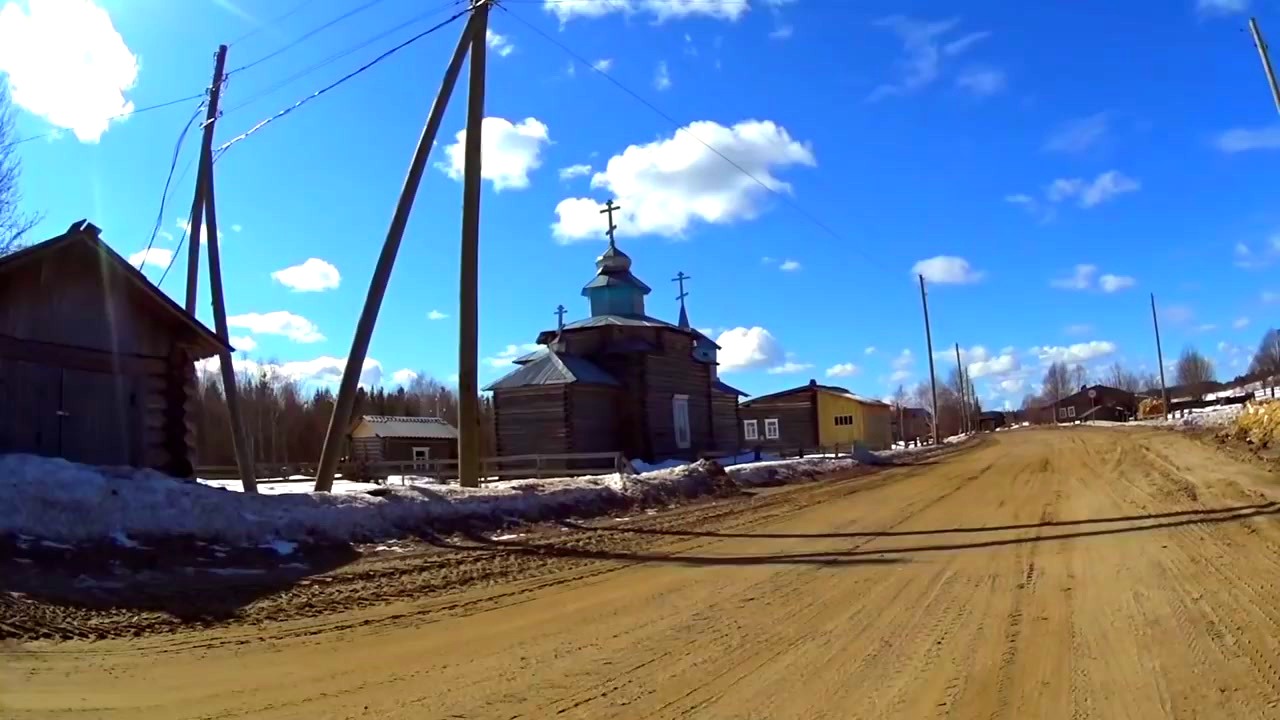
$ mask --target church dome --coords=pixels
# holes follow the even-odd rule
[[[617,247],[612,241],[606,251],[599,256],[596,261],[596,266],[600,272],[629,271],[632,263],[631,258]]]

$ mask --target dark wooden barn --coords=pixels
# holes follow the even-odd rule
[[[194,361],[214,356],[224,347],[213,333],[165,295],[101,240],[99,227],[80,220],[64,234],[0,258],[0,453],[29,453],[97,465],[149,467],[180,477],[191,477],[195,465],[191,407],[196,390]]]
[[[644,299],[651,289],[631,273],[631,259],[611,240],[608,249],[596,260],[597,274],[581,291],[590,301],[591,317],[540,333],[536,341],[544,347],[515,361],[516,369],[484,389],[493,393],[498,455],[622,452],[627,458],[651,462],[672,458],[692,459],[704,454],[735,451],[738,440],[737,398],[744,394],[717,379],[717,344],[691,327],[682,302],[679,323],[673,324],[646,315]]]
[[[352,429],[350,435],[352,458],[358,462],[450,460],[458,457],[458,433],[456,428],[443,419],[431,417],[370,416],[362,416]]]
[[[1008,418],[1005,412],[999,411],[984,411],[979,414],[978,421],[978,430],[984,432],[994,432],[997,428],[1001,428],[1008,424]]]
[[[1137,413],[1137,400],[1134,394],[1120,389],[1102,385],[1084,386],[1078,391],[1044,407],[1060,423],[1099,420],[1122,422],[1134,419]]]

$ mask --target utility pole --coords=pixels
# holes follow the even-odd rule
[[[223,345],[219,355],[220,370],[231,428],[233,449],[243,484],[243,490],[247,493],[256,493],[255,469],[242,424],[236,380],[232,357],[229,349],[229,337],[223,290],[217,230],[214,178],[212,163],[204,163],[198,185],[202,186],[198,192],[202,196],[208,237],[210,287],[216,335]],[[216,105],[216,98],[210,104]]]
[[[1166,420],[1168,419],[1170,411],[1169,406],[1169,401],[1165,378],[1165,373],[1158,322],[1154,293],[1151,293],[1151,302],[1152,314],[1156,340],[1162,395],[1162,401]]]
[[[934,445],[938,445],[938,416],[936,380],[927,302],[924,277],[920,273],[919,280],[925,325],[932,397],[932,437]]]
[[[1258,49],[1266,76],[1273,96],[1273,101],[1280,113],[1280,91],[1269,56],[1267,45],[1262,37],[1260,29],[1255,18],[1250,18],[1249,25],[1255,44]]]
[[[444,76],[439,92],[432,106],[410,164],[370,285],[348,357],[323,446],[316,479],[315,491],[331,491],[340,448],[345,439],[371,337],[394,263],[432,147],[464,60],[476,33],[475,13],[466,24]],[[482,28],[478,35],[483,39],[484,33]]]
[[[958,343],[954,343],[957,367],[957,378],[959,394],[959,422],[960,432],[967,432],[967,411],[966,392],[964,370],[961,360],[960,349]]]
[[[225,63],[228,49],[226,45],[220,45],[215,56],[215,66],[207,104],[206,120],[203,125],[202,141],[197,172],[197,180],[188,227],[188,254],[185,308],[188,313],[195,317],[200,253],[202,217],[204,168],[212,163],[212,142],[218,111],[220,92],[224,77]]]
[[[482,188],[481,145],[484,108],[487,22],[490,0],[481,0],[473,5],[469,89],[464,154],[463,202],[461,228],[459,330],[459,484],[464,487],[478,487],[480,478],[480,422],[478,400],[478,255],[481,195]]]

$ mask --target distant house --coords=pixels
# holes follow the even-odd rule
[[[874,450],[889,448],[891,443],[891,409],[887,403],[857,395],[842,387],[822,385],[811,379],[809,384],[744,401],[738,406],[743,428],[741,440],[744,447],[758,447],[785,450],[812,449],[856,444]]]
[[[63,458],[86,464],[153,468],[178,477],[191,477],[196,463],[191,415],[196,386],[195,361],[216,355],[225,347],[214,334],[169,298],[101,240],[99,228],[82,219],[63,234],[0,258],[0,453],[26,453]]]
[[[679,321],[674,324],[645,314],[645,298],[651,289],[631,273],[632,260],[613,241],[596,261],[596,274],[581,291],[590,303],[591,316],[538,334],[539,349],[514,361],[516,368],[484,389],[492,392],[498,456],[609,452],[648,462],[736,451],[738,439],[738,397],[745,394],[719,380],[717,369],[718,345],[691,326],[682,300]]]
[[[1008,424],[1008,419],[1006,413],[1001,411],[984,411],[979,414],[978,421],[978,430],[984,432],[992,432],[999,428]]]
[[[1134,394],[1120,389],[1103,385],[1085,386],[1078,391],[1056,402],[1044,405],[1043,409],[1051,414],[1060,423],[1067,422],[1096,420],[1117,421],[1127,421],[1135,418],[1137,413],[1137,399]]]
[[[917,442],[932,436],[932,421],[930,413],[924,408],[914,408],[902,407],[900,408],[892,408],[891,417],[891,429],[893,440],[901,442]]]
[[[458,430],[443,419],[431,417],[404,417],[367,415],[360,418],[350,432],[352,458],[357,462],[369,463],[387,461],[421,461],[457,459],[457,454]]]

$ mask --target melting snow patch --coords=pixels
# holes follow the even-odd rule
[[[260,547],[271,549],[281,556],[289,555],[295,552],[298,546],[297,542],[293,542],[277,539],[261,545]]]
[[[497,541],[516,539],[525,536],[522,534],[516,533],[518,534],[507,534],[494,536],[490,539]]]
[[[117,545],[121,547],[139,549],[146,549],[142,545],[131,539],[129,536],[122,532],[116,531],[110,535],[111,540]]]

